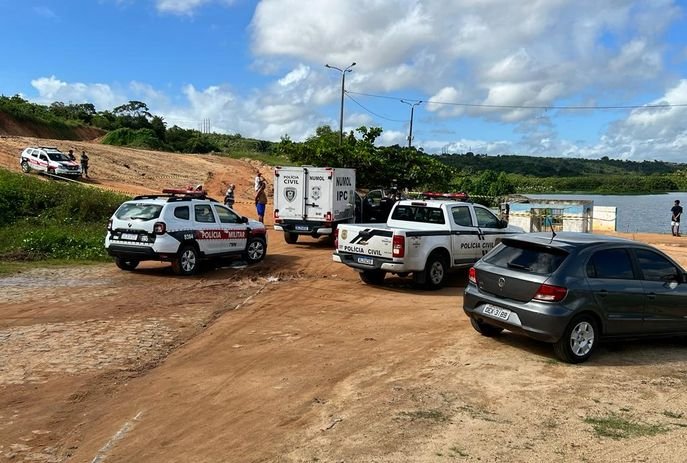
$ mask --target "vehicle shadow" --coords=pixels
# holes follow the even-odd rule
[[[687,337],[642,339],[641,340],[605,341],[599,344],[589,360],[580,364],[569,366],[576,367],[627,366],[656,365],[660,364],[681,363],[687,362]],[[568,365],[558,359],[553,350],[552,344],[538,341],[525,336],[505,331],[500,334],[491,338],[494,342],[526,351],[538,357],[543,361]]]
[[[421,293],[431,294],[433,291],[420,288],[415,286],[412,275],[407,277],[403,277],[396,275],[387,275],[382,285],[378,286],[381,288],[391,288],[416,290]],[[467,270],[460,270],[451,273],[447,276],[444,284],[444,288],[456,288],[462,291],[468,283],[468,274]]]
[[[302,258],[296,255],[280,254],[269,254],[259,263],[251,264],[239,259],[224,259],[202,262],[197,274],[188,276],[178,275],[173,272],[171,264],[156,262],[135,269],[130,273],[148,276],[181,279],[224,280],[228,279],[266,276],[276,273],[280,273],[296,268],[293,264]]]

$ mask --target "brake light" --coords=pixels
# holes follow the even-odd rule
[[[163,222],[156,222],[153,227],[153,233],[157,235],[161,235],[166,233],[166,224]]]
[[[392,239],[392,253],[393,257],[404,257],[405,253],[405,237],[402,235],[394,235]]]
[[[330,222],[332,221],[332,216],[331,212],[327,212],[325,215],[325,221]]]
[[[478,285],[476,270],[473,266],[469,270],[469,282],[471,282],[473,284]]]
[[[107,229],[108,231],[112,231],[113,220],[111,219],[109,219],[107,225]]]
[[[334,248],[337,249],[338,249],[338,244],[339,232],[338,228],[335,228],[334,231]]]
[[[537,291],[533,298],[535,300],[546,302],[556,302],[560,301],[565,298],[567,292],[567,288],[551,285],[546,284],[542,284]]]

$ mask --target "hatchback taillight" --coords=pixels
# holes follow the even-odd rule
[[[166,230],[166,224],[163,222],[156,222],[154,225],[153,230],[154,234],[158,235],[162,235],[165,234]]]
[[[551,285],[546,284],[542,284],[537,291],[532,299],[547,302],[558,302],[564,299],[567,293],[567,288]]]
[[[392,239],[392,253],[393,257],[404,257],[405,253],[405,237],[402,235],[394,235]]]
[[[474,283],[472,284],[478,285],[476,270],[473,266],[469,270],[469,282]]]

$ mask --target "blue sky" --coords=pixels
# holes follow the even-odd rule
[[[111,109],[130,100],[141,100],[171,125],[197,129],[206,118],[215,131],[277,141],[284,135],[300,141],[313,134],[317,126],[327,124],[338,130],[341,72],[325,68],[326,63],[342,68],[357,63],[346,76],[345,131],[364,125],[384,128],[379,144],[407,144],[411,108],[399,100],[424,101],[414,109],[413,144],[431,153],[473,151],[478,153],[660,160],[685,162],[687,153],[687,6],[680,0],[575,0],[451,0],[81,0],[0,0],[0,47],[4,64],[0,69],[0,93],[46,104],[56,101],[95,104],[98,110]],[[612,106],[620,109],[567,109],[573,106],[595,108]]]

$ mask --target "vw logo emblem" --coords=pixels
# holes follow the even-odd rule
[[[131,228],[132,227],[132,223],[128,223],[128,227]]]
[[[506,282],[505,279],[506,278],[500,277],[498,281],[498,287],[502,289],[505,285]]]

